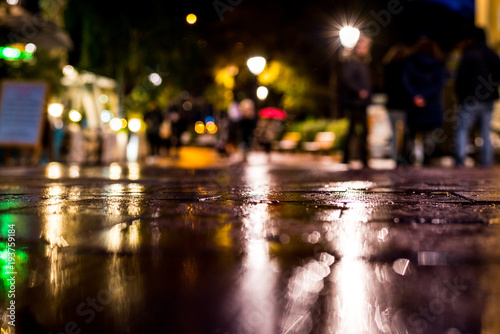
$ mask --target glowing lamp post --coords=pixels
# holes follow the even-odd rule
[[[251,73],[255,75],[259,75],[264,69],[266,65],[266,61],[265,58],[261,57],[253,57],[249,59],[248,58],[247,65]]]
[[[344,26],[339,32],[340,41],[343,46],[348,49],[350,49],[354,47],[358,41],[360,36],[360,32],[359,29],[349,26]]]
[[[251,73],[257,76],[263,71],[266,65],[266,61],[264,57],[256,56],[258,57],[253,57],[248,59],[247,62],[247,66]],[[258,96],[263,94],[262,89],[259,93],[259,89],[257,87],[257,81],[255,81],[255,85],[256,93],[255,93],[259,99],[262,99]]]

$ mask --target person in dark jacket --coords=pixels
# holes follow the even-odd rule
[[[363,166],[368,168],[368,156],[367,139],[368,135],[367,114],[367,107],[370,101],[371,87],[371,83],[368,63],[369,59],[370,41],[362,35],[353,50],[352,54],[345,58],[341,66],[339,80],[341,108],[349,119],[349,127],[344,146],[343,163],[349,163],[352,148],[356,150],[360,156]],[[357,125],[361,130],[361,134],[357,135],[356,130]]]
[[[478,122],[479,132],[482,140],[480,165],[484,167],[492,166],[493,162],[493,150],[490,139],[490,125],[492,117],[494,101],[499,98],[498,87],[500,83],[500,61],[498,55],[486,45],[485,31],[479,28],[475,28],[472,33],[470,46],[465,48],[462,55],[457,72],[455,90],[459,105],[459,109],[455,139],[456,148],[455,157],[455,162],[457,166],[463,166],[467,155],[467,140],[470,132],[475,122]]]
[[[161,140],[159,133],[160,126],[162,122],[163,118],[161,110],[158,105],[156,101],[152,101],[148,106],[148,110],[144,113],[144,120],[147,126],[146,132],[147,140],[149,144],[150,151],[150,155],[155,156],[159,156],[159,152],[160,148]]]
[[[410,101],[408,109],[408,133],[405,158],[410,165],[415,161],[415,141],[418,135],[421,135],[424,149],[423,164],[426,165],[430,162],[430,157],[434,152],[436,144],[433,140],[432,135],[433,131],[441,127],[443,122],[443,108],[442,91],[446,74],[445,69],[444,58],[439,46],[436,42],[422,36],[414,45],[411,56],[407,59],[403,75],[403,82],[409,97]]]
[[[387,95],[387,101],[386,106],[391,125],[392,133],[390,145],[391,145],[391,157],[396,163],[400,164],[401,160],[400,156],[405,150],[404,146],[407,126],[407,118],[406,111],[408,107],[408,94],[403,84],[403,73],[410,50],[406,45],[396,45],[390,48],[383,59],[384,69],[384,90]]]

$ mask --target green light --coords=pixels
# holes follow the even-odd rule
[[[0,47],[0,59],[13,60],[28,60],[32,58],[33,58],[33,53],[18,50],[18,49],[11,47]]]
[[[4,48],[0,48],[1,50],[1,54],[3,58],[11,60],[18,59],[19,59],[21,55],[21,51],[17,49],[10,47],[2,47]]]
[[[27,269],[26,264],[28,260],[28,255],[25,247],[19,249],[15,249],[15,263],[9,262],[9,251],[7,245],[9,244],[6,242],[0,242],[0,284],[3,284],[5,290],[9,288],[10,282],[7,280],[12,277],[12,273],[15,272],[17,277],[22,280],[26,278],[27,274]]]

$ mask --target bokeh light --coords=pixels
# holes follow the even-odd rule
[[[102,95],[99,95],[98,99],[101,104],[104,104],[108,102],[109,101],[109,97],[105,94],[100,94]]]
[[[339,31],[339,35],[341,43],[344,47],[349,48],[353,48],[356,44],[357,43],[360,36],[360,30],[351,26],[345,26]]]
[[[196,23],[197,19],[197,16],[194,14],[191,13],[187,15],[186,20],[187,23],[192,24]]]
[[[257,93],[256,91],[257,97],[261,100],[265,100],[267,97],[269,92],[267,88],[263,86],[261,86],[257,88]]]
[[[195,123],[195,132],[199,134],[201,134],[205,133],[205,124],[203,122],[199,121]]]
[[[185,101],[182,106],[184,107],[182,108],[186,111],[188,111],[192,110],[193,105],[192,104],[190,101]]]
[[[50,116],[55,117],[59,117],[62,115],[64,108],[62,104],[57,103],[53,103],[48,106],[48,112]]]
[[[257,57],[253,57],[249,59],[248,58],[247,65],[249,69],[252,74],[257,75],[261,73],[264,69],[266,65],[266,61],[265,58],[259,56]]]
[[[69,119],[74,122],[78,122],[82,120],[82,115],[79,111],[72,109],[69,113]]]
[[[211,134],[215,134],[217,131],[217,127],[213,121],[208,121],[210,122],[207,122],[205,127],[207,132]]]
[[[64,66],[62,71],[65,76],[71,76],[75,71],[74,67],[70,65],[65,65],[67,66]]]
[[[113,115],[112,115],[111,111],[107,110],[103,110],[101,113],[101,120],[105,123],[106,123],[110,122],[111,119]]]
[[[133,118],[128,121],[128,127],[131,132],[138,132],[141,128],[142,123],[140,119],[136,118]]]
[[[116,132],[120,130],[121,130],[122,126],[122,120],[119,118],[113,118],[112,120],[111,118],[110,125],[111,129]]]
[[[161,85],[162,81],[162,80],[161,76],[157,73],[150,73],[148,77],[149,81],[155,86],[157,86]]]
[[[11,47],[4,47],[2,51],[2,56],[7,59],[18,59],[21,55],[20,49],[19,51],[18,49]]]
[[[34,53],[37,49],[36,45],[32,43],[27,43],[25,47],[25,51],[29,53]]]

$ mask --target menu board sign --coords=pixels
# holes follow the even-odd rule
[[[48,87],[46,83],[33,81],[3,81],[1,87],[0,114],[0,146],[39,146],[41,141],[43,121]]]

